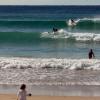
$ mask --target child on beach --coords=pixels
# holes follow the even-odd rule
[[[26,100],[27,93],[26,89],[26,85],[24,84],[22,84],[19,91],[18,90],[17,100]],[[31,96],[31,94],[28,94],[28,96]]]

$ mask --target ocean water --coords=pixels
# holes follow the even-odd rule
[[[0,6],[0,56],[3,57],[23,57],[44,58],[69,58],[73,59],[78,58],[76,59],[85,58],[89,57],[87,55],[90,48],[94,50],[96,57],[96,58],[100,58],[100,52],[99,54],[100,45],[99,47],[100,37],[100,6]],[[74,19],[76,22],[76,26],[70,27],[67,23],[69,19]],[[58,34],[52,34],[52,31],[53,27],[58,29],[59,30]]]
[[[56,86],[77,85],[100,85],[100,59],[99,61],[100,55],[100,6],[0,6],[0,84],[19,84],[24,83],[32,85]],[[89,60],[88,57],[88,53],[91,48],[93,49],[95,55],[95,59]],[[74,26],[69,26],[68,23],[69,19],[73,19],[76,23],[76,25]],[[58,32],[54,33],[52,30],[53,28],[57,28]]]

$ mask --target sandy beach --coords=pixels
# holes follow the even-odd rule
[[[90,97],[86,96],[30,96],[32,97],[27,97],[27,100],[100,100],[100,97],[97,96],[97,97],[88,96]],[[16,100],[17,96],[13,94],[0,94],[0,99],[3,100]]]

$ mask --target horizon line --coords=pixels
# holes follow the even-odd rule
[[[67,5],[48,5],[50,4],[46,5],[48,4],[42,5],[38,4],[40,5],[32,5],[28,4],[30,5],[19,4],[21,5],[17,4],[16,5],[14,4],[15,5],[10,4],[12,5],[6,4],[3,5],[0,5],[1,6],[100,6],[100,5],[89,5],[91,4],[87,5],[89,4],[85,5],[84,4],[82,5],[69,5],[71,4]]]

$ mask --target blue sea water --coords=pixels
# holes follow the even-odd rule
[[[91,47],[94,51],[96,58],[100,58],[100,52],[99,54],[100,48],[100,6],[0,6],[0,56],[3,57],[23,57],[44,58],[72,58],[70,59],[79,58],[88,58],[88,52]],[[67,23],[69,19],[72,19],[76,21],[76,25],[71,27],[72,26],[68,26],[68,23]],[[60,31],[56,34],[51,34],[53,33],[52,31],[53,27],[58,29]]]

